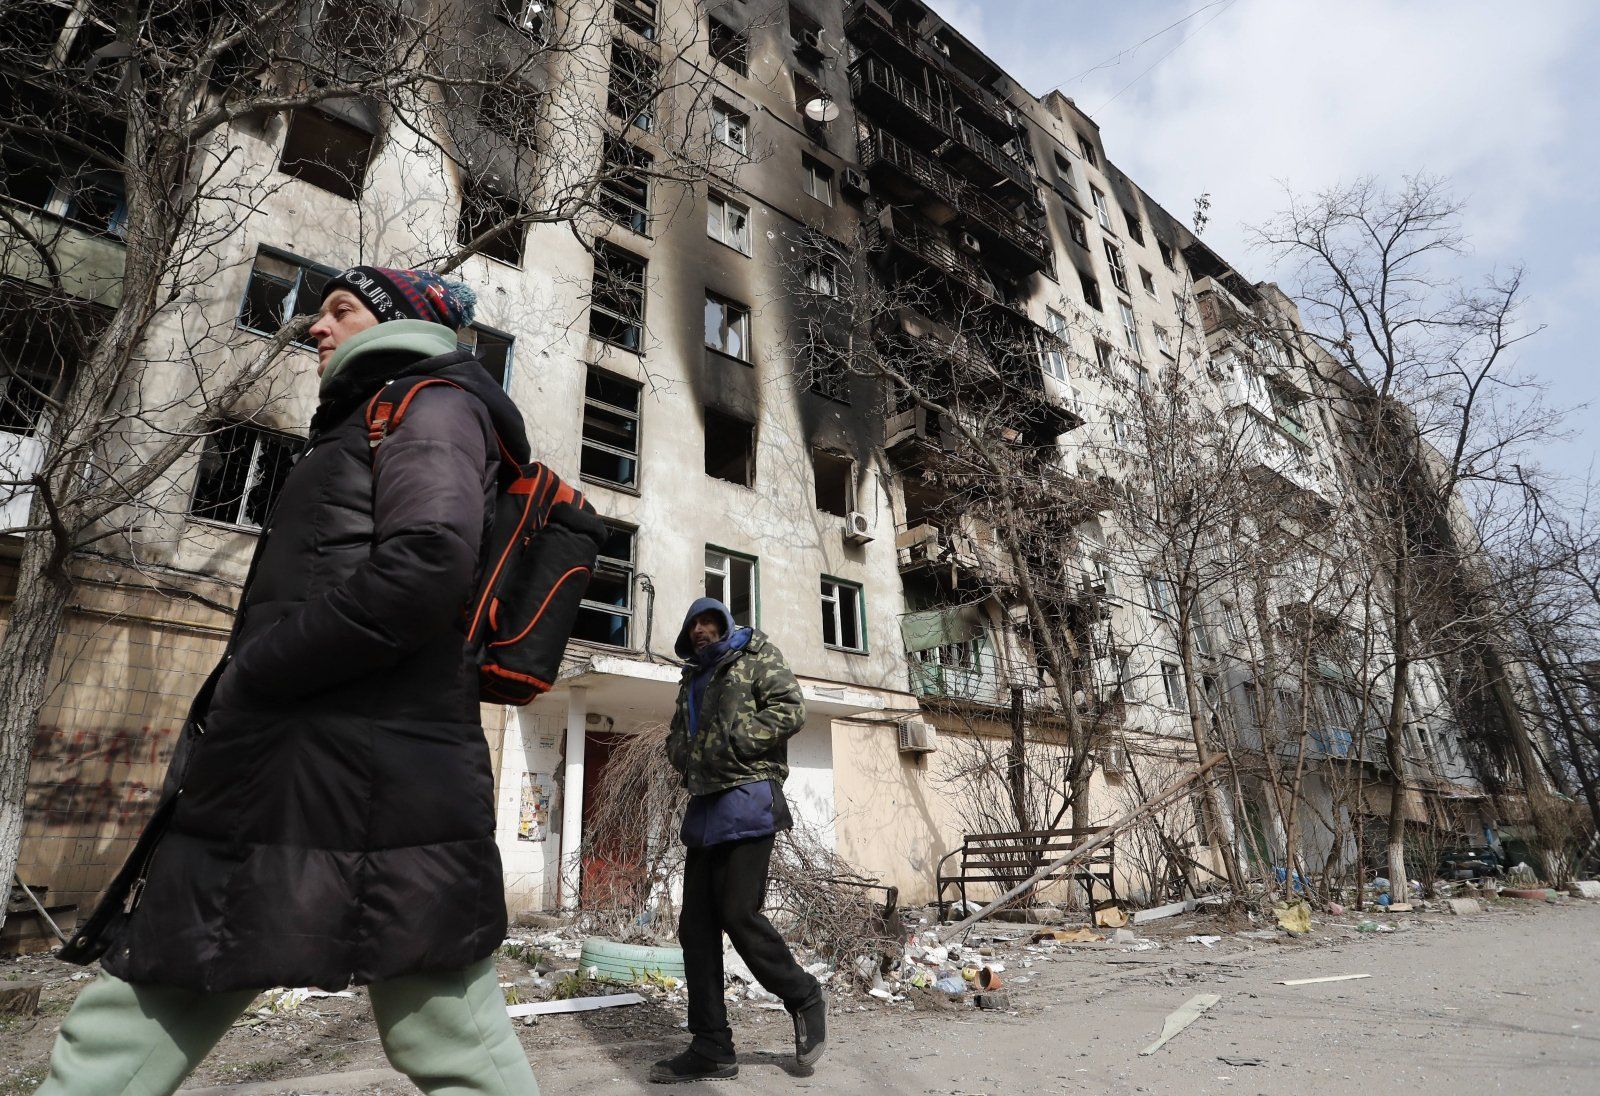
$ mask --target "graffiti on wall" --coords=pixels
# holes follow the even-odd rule
[[[37,731],[25,808],[33,824],[49,830],[119,826],[141,821],[153,805],[178,735],[175,727],[68,728],[42,723]]]

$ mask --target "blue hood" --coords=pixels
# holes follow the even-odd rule
[[[723,638],[726,639],[734,633],[735,625],[731,613],[725,604],[715,598],[703,597],[693,602],[686,614],[674,647],[675,654],[681,659],[687,662],[694,659],[695,652],[689,637],[690,626],[695,618],[704,612],[715,612],[721,615],[723,623]]]

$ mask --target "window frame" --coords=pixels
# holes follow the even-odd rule
[[[651,155],[619,135],[607,134],[603,138],[602,161],[603,177],[597,188],[595,204],[614,224],[641,237],[650,238],[652,223],[651,201],[653,190],[648,170],[653,161]],[[630,195],[618,189],[616,184],[626,182],[629,175],[637,175],[643,198]],[[618,214],[622,211],[629,211],[633,219],[626,219]],[[625,150],[620,158],[610,155],[617,149]]]
[[[506,347],[505,361],[500,380],[503,389],[509,390],[510,380],[514,360],[516,340],[514,335],[481,323],[472,323],[458,330],[458,348],[472,352],[475,359],[484,365],[484,359],[478,352],[482,345],[482,336],[488,336],[494,340],[503,341]],[[471,332],[474,338],[470,344],[460,340],[462,332]]]
[[[580,480],[624,491],[635,492],[639,491],[642,472],[642,399],[643,385],[622,375],[591,364],[586,367],[583,397],[583,413],[580,418]],[[634,452],[630,453],[613,444],[585,436],[591,407],[599,413],[613,415],[633,423]],[[584,450],[590,448],[597,452],[632,464],[632,482],[614,480],[590,471],[583,471]],[[634,407],[630,409],[590,393],[589,378],[596,373],[613,382],[630,386],[637,398]]]
[[[1085,222],[1082,217],[1073,211],[1068,210],[1064,214],[1067,222],[1069,239],[1075,244],[1087,250],[1090,246]]]
[[[1098,155],[1092,142],[1083,134],[1077,133],[1079,151],[1084,160],[1098,169]]]
[[[647,41],[655,42],[659,31],[659,6],[656,0],[614,0],[612,7],[613,20],[625,29]]]
[[[1063,383],[1069,383],[1071,379],[1067,364],[1071,351],[1069,322],[1066,316],[1054,308],[1046,306],[1045,332],[1061,341],[1059,346],[1041,340],[1040,366],[1045,374]]]
[[[1141,219],[1124,205],[1122,211],[1128,237],[1134,243],[1141,246],[1145,246],[1145,238]]]
[[[1106,231],[1114,231],[1110,220],[1108,202],[1105,194],[1096,187],[1090,186],[1091,197],[1096,213],[1098,223]]]
[[[1103,248],[1111,274],[1111,278],[1114,288],[1125,295],[1130,293],[1129,283],[1126,264],[1120,248],[1109,239],[1102,241]]]
[[[855,618],[855,627],[860,647],[851,647],[840,642],[830,643],[827,639],[827,629],[825,623],[822,633],[824,648],[845,653],[865,655],[870,653],[867,631],[867,613],[865,599],[865,589],[862,584],[824,573],[821,577],[820,606],[826,614],[831,600],[834,607],[832,616],[836,638],[843,640],[843,627],[842,604],[839,597],[840,590],[851,590],[854,595],[852,601]],[[827,589],[830,585],[834,588],[831,597]]]
[[[707,234],[709,238],[728,248],[748,257],[753,255],[753,224],[750,208],[729,198],[719,191],[712,189],[707,191]],[[730,212],[741,214],[743,219],[742,241],[731,241],[726,238]],[[721,236],[712,232],[712,214],[714,209],[721,209],[720,222],[723,230]]]
[[[724,584],[723,595],[729,594],[733,579],[733,563],[738,562],[748,564],[750,569],[748,590],[750,609],[748,621],[739,621],[737,612],[733,612],[733,602],[726,596],[715,598],[730,608],[736,626],[759,627],[761,614],[760,585],[760,561],[757,556],[724,548],[709,542],[704,545],[703,589],[706,597],[716,597],[711,591],[709,579],[713,573],[720,574]],[[719,572],[713,572],[712,555],[721,555],[727,569]]]
[[[704,324],[705,348],[746,365],[754,365],[751,334],[752,322],[750,307],[708,289],[705,293],[706,305],[702,316],[708,319],[713,303],[722,309],[720,331],[724,345],[713,344],[710,340],[709,324]],[[740,339],[739,353],[726,349],[728,332],[736,328]],[[735,316],[741,321],[738,325],[731,324],[729,319]]]
[[[706,406],[703,410],[703,454],[702,469],[706,477],[747,490],[755,490],[757,486],[759,430],[758,423],[712,406]],[[710,453],[707,448],[712,438],[721,434],[721,425],[713,423],[713,416],[726,420],[728,424],[737,424],[748,431],[748,446],[745,456],[745,477],[743,481],[728,478],[713,472],[709,466]]]
[[[304,313],[297,311],[299,295],[305,287],[305,274],[309,271],[329,280],[338,276],[340,270],[313,262],[279,248],[259,244],[246,279],[245,286],[235,313],[235,326],[241,330],[268,338],[274,337],[284,323],[300,315],[316,315],[320,308],[320,293],[316,308]],[[259,259],[264,255],[275,261],[296,266],[296,275],[284,299],[285,315],[278,320],[278,328],[268,331],[250,326],[245,320]],[[308,350],[314,349],[315,341],[308,334],[290,344]],[[281,275],[263,272],[263,277],[282,283]]]
[[[611,346],[637,354],[643,354],[648,298],[648,260],[614,244],[603,241],[596,245],[594,274],[591,280],[589,337]],[[636,267],[639,275],[637,286],[638,313],[636,318],[630,318],[599,302],[597,298],[602,275],[599,259],[602,254],[621,258],[625,265]],[[637,346],[630,346],[625,342],[596,332],[594,322],[595,313],[636,330]]]
[[[1188,713],[1189,708],[1182,666],[1162,659],[1160,665],[1164,694],[1169,709],[1177,712]]]
[[[1128,301],[1118,300],[1119,308],[1127,348],[1136,356],[1142,356],[1142,342],[1139,334],[1137,317]]]
[[[274,171],[349,201],[359,201],[364,194],[372,164],[379,152],[379,135],[344,118],[338,118],[312,105],[292,109],[286,122],[274,165]],[[296,122],[303,119],[309,124],[320,125],[330,132],[340,130],[365,136],[367,141],[364,155],[360,156],[360,175],[347,178],[340,174],[335,165],[314,159],[288,159],[290,141],[297,132]],[[338,189],[286,167],[290,163],[310,165],[314,177],[319,169],[343,185]],[[349,161],[354,164],[356,156]]]
[[[574,636],[577,642],[587,643],[616,650],[635,650],[634,623],[637,610],[635,604],[634,588],[638,573],[638,527],[607,519],[602,519],[609,532],[625,532],[628,536],[629,556],[625,561],[618,557],[605,555],[603,545],[594,570],[597,577],[605,571],[624,580],[623,585],[627,592],[627,602],[622,607],[592,600],[586,596],[579,602],[579,617],[586,611],[623,619],[624,643],[616,644]]]
[[[456,226],[457,244],[464,247],[477,236],[462,238],[463,229],[472,213],[483,214],[491,211],[494,219],[488,224],[497,223],[506,215],[521,216],[526,213],[526,206],[519,198],[504,193],[481,181],[463,180]],[[502,233],[487,245],[487,249],[479,249],[469,252],[475,256],[520,270],[526,257],[526,242],[529,226],[525,222]],[[477,231],[481,231],[485,224],[480,223]],[[471,203],[477,203],[475,211]],[[494,250],[503,248],[507,251]]]
[[[707,16],[707,50],[714,63],[719,64],[742,77],[749,77],[750,35],[748,29],[738,28],[713,14]],[[718,29],[727,36],[725,47],[719,50]]]
[[[194,481],[190,488],[188,505],[184,515],[187,520],[230,530],[258,534],[266,528],[265,520],[270,517],[293,463],[293,452],[287,458],[276,489],[266,503],[262,523],[246,520],[244,510],[251,493],[261,482],[259,471],[263,440],[273,440],[298,452],[305,444],[305,439],[289,432],[261,426],[248,420],[234,419],[214,422],[197,456]],[[232,519],[195,513],[202,462],[224,432],[241,430],[250,436],[250,448],[243,485],[233,504]]]
[[[625,128],[636,127],[646,133],[654,133],[656,128],[655,105],[661,90],[661,67],[660,60],[634,45],[619,38],[613,37],[608,61],[606,95],[606,108],[608,115],[621,121]],[[629,108],[632,103],[624,101],[624,90],[620,90],[617,79],[619,74],[619,54],[625,57],[629,56],[642,62],[638,73],[627,73],[629,79],[638,81],[640,87],[624,89],[636,95],[645,92],[642,106],[628,115],[618,108]],[[650,70],[650,81],[645,81],[639,78],[648,66]]]
[[[835,204],[833,195],[835,174],[835,170],[809,154],[802,154],[803,188],[807,196],[830,208]],[[816,193],[819,185],[822,193]]]
[[[1104,313],[1104,298],[1097,279],[1090,273],[1079,268],[1078,272],[1080,276],[1080,287],[1085,299],[1086,305],[1098,312]]]
[[[750,156],[750,116],[720,99],[713,99],[711,107],[711,124],[713,141],[745,157]],[[734,125],[738,126],[739,143],[735,144],[729,138]]]

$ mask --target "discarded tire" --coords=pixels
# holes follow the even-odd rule
[[[579,966],[580,970],[586,972],[593,968],[598,977],[633,983],[648,975],[684,980],[685,976],[682,949],[677,947],[659,947],[625,944],[602,938],[589,938],[583,942]]]
[[[1553,892],[1544,888],[1508,888],[1499,890],[1500,896],[1519,899],[1541,901],[1552,899]]]

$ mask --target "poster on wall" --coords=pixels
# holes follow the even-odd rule
[[[542,842],[547,839],[550,807],[554,790],[554,782],[551,774],[524,772],[522,782],[518,834],[519,840]]]

